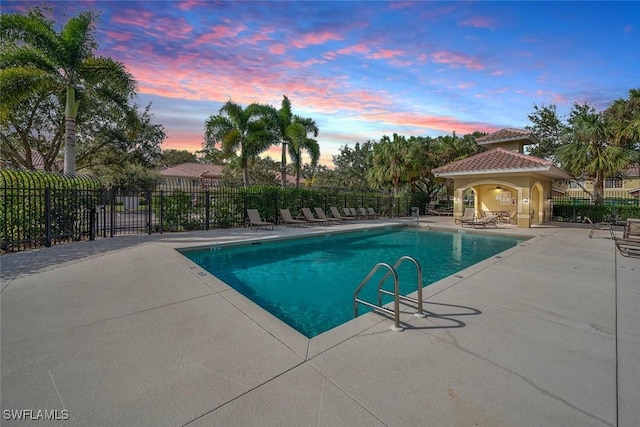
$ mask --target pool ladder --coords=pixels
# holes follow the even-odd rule
[[[374,309],[394,316],[394,325],[390,328],[394,331],[401,331],[405,328],[400,327],[399,316],[399,304],[400,300],[409,301],[417,304],[417,311],[414,315],[417,317],[426,317],[422,308],[422,271],[418,262],[413,258],[409,256],[401,256],[393,266],[383,262],[377,263],[359,285],[354,292],[354,317],[358,317],[358,307],[360,303]],[[405,261],[409,261],[413,263],[417,270],[417,285],[418,299],[399,294],[399,281],[397,272],[397,268]],[[378,283],[378,303],[376,304],[358,298],[359,292],[369,281],[372,277],[380,268],[386,268],[388,271]],[[393,310],[382,306],[382,294],[392,295],[394,298],[394,306]],[[383,284],[389,276],[393,276],[394,286],[394,291],[392,292],[382,288]]]

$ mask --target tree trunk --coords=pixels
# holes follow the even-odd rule
[[[594,184],[594,203],[597,205],[604,205],[604,175],[601,171],[597,171],[596,178]]]
[[[244,165],[243,168],[243,182],[245,187],[248,187],[249,185],[249,172],[248,165]]]
[[[72,86],[68,86],[66,95],[65,118],[65,137],[64,160],[64,173],[71,176],[76,176],[76,118],[80,101],[75,101],[75,88]]]
[[[76,164],[75,160],[76,154],[76,125],[75,118],[71,117],[66,117],[65,126],[65,136],[64,159],[64,175],[76,176]]]
[[[283,188],[286,187],[286,144],[287,144],[284,140],[282,143],[282,148],[281,169],[281,185]]]

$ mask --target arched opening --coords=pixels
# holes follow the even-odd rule
[[[540,183],[536,182],[531,188],[530,197],[530,204],[531,224],[542,224],[545,220],[545,215],[544,192],[542,187]]]

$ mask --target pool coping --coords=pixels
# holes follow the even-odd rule
[[[203,250],[213,248],[249,246],[257,242],[275,242],[319,237],[337,234],[346,234],[360,231],[412,227],[411,222],[404,221],[393,224],[379,224],[369,223],[370,228],[348,229],[321,229],[315,226],[316,232],[310,234],[280,237],[274,236],[255,236],[257,238],[205,245],[200,244],[183,246],[173,248],[178,257],[172,257],[185,268],[195,272],[217,292],[223,292],[226,299],[271,334],[306,360],[310,359],[376,326],[382,322],[389,320],[389,316],[381,312],[368,312],[311,338],[309,338],[269,312],[182,254],[188,252]],[[526,240],[513,247],[476,263],[455,273],[423,287],[423,300],[426,301],[453,286],[494,264],[500,259],[520,250],[525,243],[538,237],[534,235],[527,235],[503,232],[494,237],[508,237]],[[422,223],[420,228],[431,231],[455,233],[450,227],[432,227]],[[480,235],[488,235],[480,230],[471,230],[461,229],[466,233]],[[417,299],[418,290],[406,295],[412,298]],[[388,309],[393,309],[393,302],[382,306]],[[401,308],[401,313],[406,314],[409,310],[406,306]]]

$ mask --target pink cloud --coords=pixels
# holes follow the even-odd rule
[[[154,17],[152,12],[148,11],[137,11],[133,12],[130,10],[122,10],[122,14],[114,15],[111,20],[115,23],[138,27],[145,29],[149,27],[149,22],[152,22]]]
[[[336,40],[343,40],[343,36],[338,34],[327,31],[316,33],[311,33],[305,34],[302,38],[291,41],[292,45],[297,48],[304,48],[311,45],[318,45],[323,44],[329,41]]]
[[[434,62],[439,63],[451,64],[453,67],[461,65],[468,69],[480,71],[479,70],[484,70],[485,66],[475,59],[461,53],[452,52],[448,51],[438,51],[431,54],[431,58]]]
[[[118,32],[108,31],[105,33],[109,39],[112,39],[119,42],[123,42],[128,41],[132,39],[132,35],[128,33]]]
[[[466,89],[477,86],[476,85],[476,82],[463,82],[461,83],[460,83],[456,86],[460,89]]]
[[[394,1],[389,4],[389,8],[392,10],[396,10],[410,8],[416,5],[415,4],[415,3],[411,1]]]
[[[217,45],[222,45],[222,39],[234,38],[242,32],[246,30],[246,26],[240,25],[234,27],[223,25],[218,25],[211,28],[212,32],[203,35],[197,38],[190,46],[193,47],[210,44]]]
[[[286,47],[284,44],[280,43],[276,43],[269,46],[268,49],[270,53],[280,55],[285,53],[286,51]]]
[[[371,54],[370,57],[374,58],[375,59],[388,59],[403,54],[403,52],[398,50],[380,49],[376,52]]]
[[[459,22],[459,25],[464,26],[479,28],[496,29],[494,24],[495,20],[484,17],[476,16]]]
[[[363,54],[363,55],[369,53],[370,49],[364,44],[356,44],[358,45],[353,45],[349,47],[341,49],[336,51],[337,54],[345,55],[349,55],[354,53]]]

